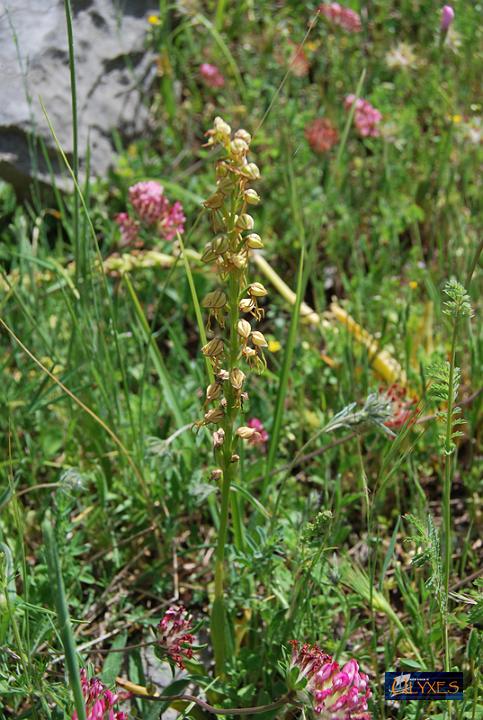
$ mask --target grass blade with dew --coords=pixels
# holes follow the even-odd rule
[[[60,636],[64,650],[70,685],[73,693],[75,706],[79,720],[86,720],[86,709],[81,686],[79,668],[75,643],[66,599],[57,546],[51,521],[48,516],[42,523],[42,531],[45,544],[45,548],[49,578],[58,619]]]

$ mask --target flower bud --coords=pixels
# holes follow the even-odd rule
[[[245,426],[240,426],[236,431],[236,435],[240,437],[240,438],[244,440],[248,440],[252,438],[257,431],[256,430],[256,429]]]
[[[202,352],[205,356],[214,358],[220,356],[224,350],[224,346],[223,341],[219,338],[213,338],[213,339],[206,344],[206,345],[201,348]]]
[[[222,427],[220,428],[213,433],[213,444],[214,450],[222,446],[224,442],[225,436],[225,432]],[[220,469],[213,471],[212,476],[213,479],[221,479],[222,472]],[[215,478],[215,473],[219,473],[219,475],[217,474]]]
[[[202,307],[210,309],[219,309],[225,306],[227,301],[226,296],[224,292],[218,289],[212,292],[208,293],[205,297],[202,302]]]
[[[231,153],[235,156],[240,156],[246,155],[249,149],[248,144],[244,140],[240,138],[235,138],[230,144],[230,149]]]
[[[205,423],[217,423],[221,422],[224,418],[224,412],[220,407],[211,409],[204,415],[204,419]]]
[[[240,458],[241,457],[237,454],[232,454],[230,461],[232,463],[234,463],[239,462]]]
[[[235,390],[240,390],[242,387],[246,376],[240,369],[234,368],[230,374],[230,382],[232,386]]]
[[[215,254],[220,255],[224,253],[228,249],[229,243],[229,238],[225,235],[220,235],[213,239],[211,244],[212,246],[212,250]]]
[[[220,383],[211,383],[206,390],[206,401],[211,402],[219,397],[222,389]]]
[[[250,347],[247,346],[243,348],[242,353],[247,360],[256,356],[256,350]]]
[[[236,254],[232,254],[230,258],[230,262],[237,268],[241,270],[247,266],[248,262],[248,258],[246,253],[240,253]]]
[[[239,306],[240,311],[245,313],[251,311],[255,306],[255,302],[251,299],[245,298],[240,301]]]
[[[248,204],[252,205],[256,205],[260,203],[261,199],[258,193],[253,189],[247,189],[244,193],[244,198],[247,203]]]
[[[248,293],[253,297],[262,297],[267,295],[268,293],[264,286],[260,283],[259,282],[255,282],[250,285],[248,289]]]
[[[252,138],[251,137],[250,133],[243,129],[240,129],[235,132],[234,137],[242,139],[248,146],[250,143]]]
[[[245,237],[245,241],[246,241],[249,248],[254,249],[259,249],[264,247],[263,243],[260,237],[257,233],[251,233]]]
[[[256,180],[260,178],[260,171],[258,167],[255,163],[249,163],[241,169],[241,173],[246,177],[253,180]]]
[[[211,475],[211,479],[214,481],[218,482],[222,478],[223,474],[222,470],[219,468],[217,468],[212,471]],[[215,432],[213,436],[213,442],[215,445],[215,435],[221,430]],[[224,430],[223,433],[224,435]]]
[[[236,223],[237,227],[243,230],[252,230],[254,226],[254,220],[252,216],[243,212],[237,219]]]
[[[201,260],[205,263],[209,263],[215,261],[218,257],[216,253],[213,251],[212,242],[208,242],[205,247],[203,254],[202,252]]]
[[[251,335],[251,337],[253,344],[257,347],[262,347],[260,348],[268,347],[268,344],[264,336],[261,332],[257,331],[253,331]]]
[[[246,320],[242,319],[238,321],[237,327],[237,331],[240,336],[244,339],[246,340],[250,336],[251,330],[251,326],[249,322]]]
[[[224,139],[229,138],[231,134],[231,128],[221,117],[217,116],[214,121],[214,129],[218,137]]]

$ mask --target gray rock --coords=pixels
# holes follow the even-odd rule
[[[41,181],[50,183],[49,167],[43,155],[43,143],[58,183],[66,175],[40,104],[41,98],[59,140],[68,158],[72,157],[72,127],[67,35],[63,0],[0,0],[0,176],[19,188],[36,175]],[[89,142],[91,157],[91,174],[103,175],[114,160],[113,132],[117,131],[126,139],[137,137],[147,129],[148,114],[144,100],[156,73],[153,57],[145,48],[148,14],[159,8],[158,0],[72,0],[77,83],[79,134],[79,151],[82,170]]]

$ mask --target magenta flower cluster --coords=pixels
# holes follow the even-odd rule
[[[218,67],[214,65],[208,63],[204,63],[200,65],[199,70],[201,77],[207,86],[214,88],[222,88],[225,84],[225,79]]]
[[[171,241],[176,237],[177,233],[182,234],[184,230],[185,217],[181,203],[177,202],[171,204],[165,195],[163,186],[158,181],[144,181],[131,186],[128,193],[130,202],[134,212],[134,217],[125,212],[118,214],[115,219],[120,229],[123,245],[131,245],[139,241],[139,232],[142,226],[156,227],[157,231],[164,239]]]
[[[171,606],[167,611],[158,626],[160,637],[160,645],[166,652],[173,662],[181,669],[185,668],[184,660],[192,658],[194,653],[192,645],[195,638],[192,632],[192,627],[191,620],[186,610],[181,606]]]
[[[351,9],[343,6],[336,2],[332,2],[330,3],[322,3],[319,7],[319,12],[327,18],[331,23],[340,27],[346,31],[351,33],[360,32],[362,27],[359,14]]]
[[[354,122],[359,133],[362,137],[378,137],[380,133],[379,125],[382,119],[382,114],[367,101],[350,93],[345,100],[345,107],[348,111],[355,104]]]
[[[268,433],[264,427],[263,423],[258,418],[254,417],[247,421],[247,426],[256,430],[255,434],[248,440],[249,444],[257,446],[265,446],[268,441],[269,437]]]
[[[80,676],[82,691],[85,703],[87,720],[128,720],[128,715],[121,711],[115,710],[115,706],[118,702],[120,698],[118,694],[111,691],[96,677],[88,679],[86,670],[83,667],[80,671]],[[72,720],[78,720],[77,712],[73,713]]]
[[[323,720],[370,720],[371,716],[368,710],[367,702],[371,695],[368,678],[364,673],[360,672],[358,662],[352,658],[341,668],[337,662],[333,662],[332,658],[315,645],[300,644],[296,641],[292,641],[292,657],[289,670],[291,674],[296,667],[298,671],[297,685],[304,684],[304,688],[312,696],[315,713],[322,716]]]

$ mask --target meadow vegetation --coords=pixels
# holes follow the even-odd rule
[[[483,605],[481,597],[481,471],[478,442],[481,400],[481,344],[477,318],[481,233],[479,168],[481,164],[481,5],[459,1],[453,9],[431,0],[330,3],[160,1],[159,12],[146,19],[146,48],[155,53],[158,73],[150,104],[153,132],[127,146],[117,137],[119,157],[108,178],[89,179],[75,157],[64,166],[74,192],[48,194],[35,182],[23,203],[7,183],[0,184],[0,360],[1,364],[0,551],[0,718],[110,718],[209,717],[312,718],[340,720],[449,718],[475,720],[483,715],[478,689]],[[463,701],[385,702],[384,671],[455,670],[465,673]]]

